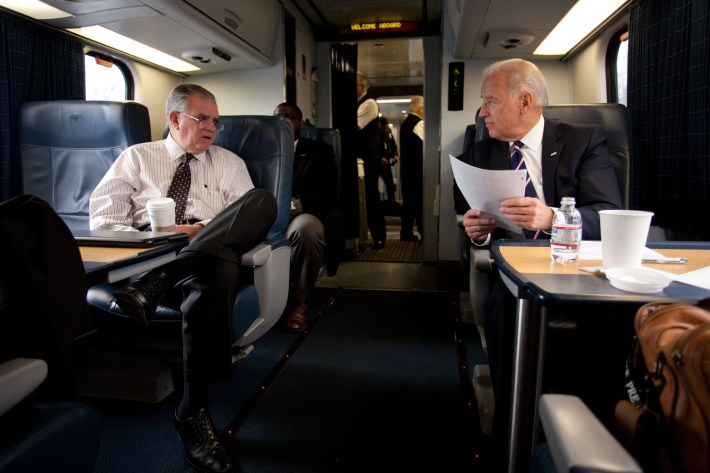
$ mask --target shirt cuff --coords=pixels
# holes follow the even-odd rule
[[[480,247],[488,246],[490,244],[491,238],[491,234],[489,233],[486,237],[486,238],[483,242],[477,241],[471,238],[470,239],[473,245]]]

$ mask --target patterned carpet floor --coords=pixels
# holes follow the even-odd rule
[[[388,239],[385,243],[385,247],[380,250],[374,250],[371,246],[372,242],[369,240],[364,249],[360,250],[358,255],[352,259],[352,261],[383,262],[420,263],[423,261],[423,245],[418,241],[414,242],[410,241],[401,241],[398,239]]]

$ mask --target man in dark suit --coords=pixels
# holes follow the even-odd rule
[[[481,90],[482,104],[479,115],[484,119],[490,137],[474,144],[468,153],[460,156],[461,160],[477,167],[494,170],[510,170],[513,142],[520,148],[536,195],[502,200],[500,210],[515,223],[538,238],[549,238],[554,211],[564,196],[575,197],[577,206],[582,216],[584,240],[600,240],[599,210],[621,208],[621,200],[614,172],[608,154],[604,129],[590,125],[575,125],[549,122],[542,117],[542,110],[548,99],[547,87],[543,76],[534,64],[518,58],[495,63],[484,70]],[[483,319],[495,399],[493,433],[494,445],[504,445],[508,426],[510,403],[515,300],[502,281],[496,270],[489,274],[489,292],[484,304]],[[474,246],[487,246],[496,238],[511,237],[525,238],[523,235],[511,235],[497,226],[496,219],[482,216],[481,210],[470,208],[455,184],[455,202],[457,213],[464,214],[464,228]]]
[[[377,103],[367,92],[368,85],[366,76],[358,70],[357,75],[356,90],[358,107],[357,112],[357,123],[358,127],[356,147],[357,157],[363,160],[364,172],[366,211],[367,223],[373,243],[371,248],[379,250],[384,248],[387,233],[385,217],[380,198],[378,185],[380,165],[385,165],[388,160],[381,155],[380,135],[378,123],[379,107]]]
[[[296,143],[295,150],[292,191],[292,216],[285,235],[290,239],[291,253],[291,275],[292,291],[290,295],[289,310],[286,323],[289,330],[299,332],[304,330],[308,323],[308,312],[307,299],[315,284],[324,261],[328,264],[328,274],[335,274],[344,245],[344,234],[342,218],[338,208],[339,175],[333,149],[324,143],[299,136],[303,126],[302,112],[298,106],[287,103],[280,103],[274,111],[274,115],[282,116],[290,120],[293,126]]]
[[[400,137],[401,155],[400,170],[402,185],[402,192],[403,204],[401,222],[400,237],[401,241],[417,241],[418,239],[413,232],[414,222],[420,234],[423,238],[423,154],[424,124],[423,119],[424,109],[422,96],[415,96],[410,100],[409,114],[400,127]]]

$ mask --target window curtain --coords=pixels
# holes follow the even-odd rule
[[[704,240],[710,240],[710,72],[710,8],[706,0],[638,0],[630,10],[628,103],[632,124],[632,135],[634,154],[631,169],[633,208],[654,211],[653,224],[671,230],[689,233]]]
[[[356,86],[357,56],[358,52],[356,44],[343,44],[333,43],[331,47],[331,61],[332,95],[331,100],[333,127],[340,131],[341,139],[341,173],[340,202],[344,220],[345,237],[349,239],[359,237],[360,230],[359,219],[359,197],[357,159],[355,151],[355,144],[357,125],[357,107]]]
[[[22,174],[20,162],[17,123],[20,104],[29,101],[72,99],[85,99],[84,55],[82,42],[69,35],[11,15],[0,13],[0,202],[22,193]],[[48,122],[47,127],[53,126]]]

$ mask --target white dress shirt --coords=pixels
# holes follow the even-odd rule
[[[361,103],[358,108],[357,113],[357,123],[359,128],[363,129],[374,119],[378,118],[379,114],[379,108],[377,103],[374,99],[370,98]]]
[[[542,142],[544,127],[544,117],[541,115],[535,126],[520,140],[524,146],[520,149],[525,159],[526,168],[538,198],[545,203],[542,181]],[[477,242],[471,239],[475,246],[485,246],[490,244],[491,236],[489,233],[484,242]],[[511,149],[514,143],[514,141],[509,143]]]
[[[148,224],[149,218],[146,208],[147,200],[158,197],[165,197],[174,174],[185,152],[169,135],[165,140],[138,144],[124,150],[97,186],[90,198],[90,228],[102,230],[135,230]],[[230,204],[237,200],[254,186],[244,161],[235,154],[219,146],[211,146],[208,150],[198,155],[189,163],[191,172],[191,184],[186,205],[185,218],[205,224]]]
[[[542,182],[542,142],[544,127],[544,117],[541,115],[536,125],[520,140],[525,145],[520,149],[525,159],[525,163],[527,171],[537,195],[539,199],[545,202]],[[510,147],[513,147],[513,142],[510,142]]]

